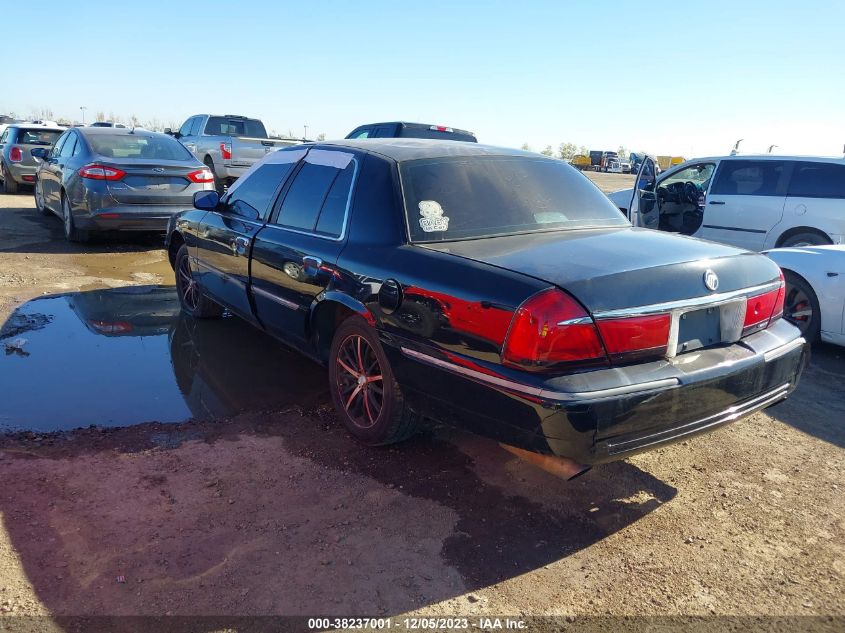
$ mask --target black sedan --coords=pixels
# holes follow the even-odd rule
[[[195,195],[195,208],[173,218],[166,238],[183,309],[196,317],[218,317],[225,308],[328,366],[331,393],[338,413],[351,434],[370,445],[405,439],[427,418],[460,425],[524,451],[558,456],[566,474],[709,430],[780,401],[794,389],[806,358],[805,343],[796,328],[781,319],[785,288],[779,268],[764,256],[717,244],[632,227],[600,191],[566,163],[523,152],[453,141],[377,140],[309,144],[275,152],[256,164],[221,200],[215,191]]]
[[[38,148],[31,150],[32,155],[40,160],[34,191],[36,207],[45,214],[53,213],[63,220],[65,236],[70,241],[85,241],[93,231],[165,231],[171,216],[191,204],[193,193],[213,188],[213,174],[176,140],[169,136],[140,129],[90,127],[68,129],[56,142],[52,149]]]

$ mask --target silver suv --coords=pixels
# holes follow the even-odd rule
[[[5,193],[16,194],[20,185],[34,185],[39,164],[29,151],[37,147],[50,149],[66,129],[64,127],[38,123],[17,123],[7,126],[0,136],[0,178],[3,182]]]

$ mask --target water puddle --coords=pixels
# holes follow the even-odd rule
[[[282,408],[295,404],[307,408],[329,402],[325,370],[234,316],[200,322],[182,314],[174,287],[136,286],[74,293],[30,301],[19,308],[0,329],[0,431],[28,430],[46,432],[91,425],[120,426],[152,421],[171,422],[227,416],[242,411]]]

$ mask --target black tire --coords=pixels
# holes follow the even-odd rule
[[[419,424],[418,416],[409,409],[374,329],[362,317],[354,316],[344,321],[335,332],[329,355],[329,374],[330,390],[335,408],[344,425],[353,437],[365,444],[375,446],[395,443],[408,438],[418,430]]]
[[[790,236],[783,241],[779,246],[784,248],[791,247],[829,245],[833,242],[826,236],[820,233],[812,232],[805,232]]]
[[[39,196],[39,184],[38,180],[34,185],[33,192],[35,204],[36,209],[43,215],[48,216],[52,213],[43,203],[43,190]]]
[[[222,197],[226,191],[225,184],[218,177],[215,170],[213,161],[209,155],[204,159],[204,163],[208,168],[211,172],[214,178],[214,187],[218,194]]]
[[[4,192],[8,194],[18,194],[19,185],[13,178],[4,164],[3,167],[3,178]]]
[[[62,214],[64,233],[68,242],[84,242],[88,240],[88,233],[85,231],[81,231],[76,228],[72,213],[66,196],[63,193],[61,198],[62,204]]]
[[[224,308],[206,296],[198,282],[194,279],[190,264],[187,246],[183,244],[178,250],[175,260],[176,287],[182,310],[191,316],[198,319],[217,318],[223,314]]]
[[[818,299],[813,289],[805,279],[790,271],[784,271],[786,286],[786,291],[784,303],[784,319],[798,327],[804,337],[808,342],[812,343],[818,340],[820,335],[820,309]]]

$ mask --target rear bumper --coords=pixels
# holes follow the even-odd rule
[[[172,216],[190,207],[190,205],[171,206],[141,205],[124,205],[120,206],[108,207],[84,214],[74,213],[74,220],[76,227],[82,230],[103,231],[138,231],[161,232],[165,231]]]
[[[506,375],[499,366],[407,346],[399,346],[396,373],[413,406],[427,416],[469,428],[478,433],[533,451],[562,455],[588,465],[608,462],[715,429],[784,399],[795,388],[808,357],[808,346],[793,326],[781,321],[768,330],[753,335],[734,345],[691,352],[668,360],[539,380],[522,372]]]
[[[250,169],[251,165],[224,165],[221,171],[216,175],[220,178],[223,178],[229,180],[235,180],[245,174]]]
[[[36,174],[38,167],[19,163],[7,163],[8,172],[17,183],[22,184],[27,184],[31,185],[35,183],[36,179]]]

